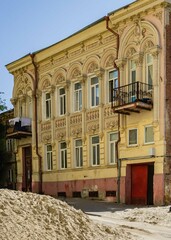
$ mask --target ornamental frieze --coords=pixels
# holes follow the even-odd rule
[[[104,108],[104,116],[107,117],[114,116],[114,112],[112,108],[111,109],[111,105],[107,106]]]
[[[56,128],[62,128],[66,126],[66,119],[65,118],[61,118],[63,119],[56,120],[55,125]]]
[[[98,109],[93,111],[87,112],[87,113],[86,117],[87,121],[92,121],[98,119],[99,119],[99,110]]]
[[[72,125],[77,124],[81,124],[82,122],[82,114],[76,114],[78,115],[71,116],[70,119],[70,124]]]
[[[47,131],[51,130],[51,122],[47,122],[49,123],[42,123],[41,126],[41,131]]]

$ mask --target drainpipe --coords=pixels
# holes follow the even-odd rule
[[[35,54],[30,54],[30,55],[32,62],[32,63],[34,67],[35,76],[35,80],[33,84],[34,88],[34,92],[33,97],[34,95],[34,100],[35,106],[34,104],[35,110],[35,114],[34,112],[35,120],[35,129],[36,151],[36,155],[38,156],[39,170],[39,183],[38,190],[39,194],[40,194],[44,193],[42,191],[42,158],[40,154],[39,155],[38,146],[38,129],[37,122],[38,118],[37,114],[38,116],[37,105],[37,97],[36,93],[38,88],[38,71],[37,66],[35,62]]]
[[[121,139],[120,136],[120,115],[118,112],[118,141],[116,143],[116,150],[117,166],[117,203],[120,203],[120,185],[121,169],[121,159],[119,159],[119,143]],[[111,32],[116,36],[116,44],[117,42],[116,48],[117,52],[116,54],[116,58],[114,62],[114,67],[117,69],[118,73],[118,87],[120,87],[120,72],[118,67],[115,62],[118,58],[119,46],[119,34],[114,31],[109,26],[109,20],[110,22],[109,16],[107,16],[105,17],[106,21],[106,29],[107,29]],[[112,109],[114,107],[113,104],[113,100],[112,103],[112,107],[111,105]],[[112,93],[113,95],[113,90]]]

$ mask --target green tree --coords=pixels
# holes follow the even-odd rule
[[[5,94],[2,92],[0,92],[0,112],[1,112],[7,109],[6,102],[2,97],[2,94]]]

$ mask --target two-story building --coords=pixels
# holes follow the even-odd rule
[[[30,191],[58,196],[99,198],[123,203],[150,204],[168,204],[171,200],[171,136],[170,132],[171,122],[171,103],[170,99],[171,65],[171,0],[138,0],[111,13],[65,39],[39,51],[27,55],[7,65],[8,70],[14,77],[13,95],[11,101],[14,107],[14,119],[10,119],[14,129],[8,134],[8,138],[15,138],[17,146],[16,156],[17,164],[17,189],[26,191]]]

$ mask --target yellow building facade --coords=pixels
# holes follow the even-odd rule
[[[10,126],[13,130],[7,137],[16,139],[17,181],[17,190],[30,191],[62,197],[83,197],[96,198],[115,201],[123,203],[150,204],[156,204],[161,205],[170,202],[171,198],[170,134],[170,111],[169,82],[171,78],[170,64],[171,36],[171,2],[162,0],[139,0],[111,13],[65,39],[53,45],[32,54],[27,55],[7,65],[7,69],[14,77],[13,95],[11,101],[14,107],[14,119],[11,119]]]

